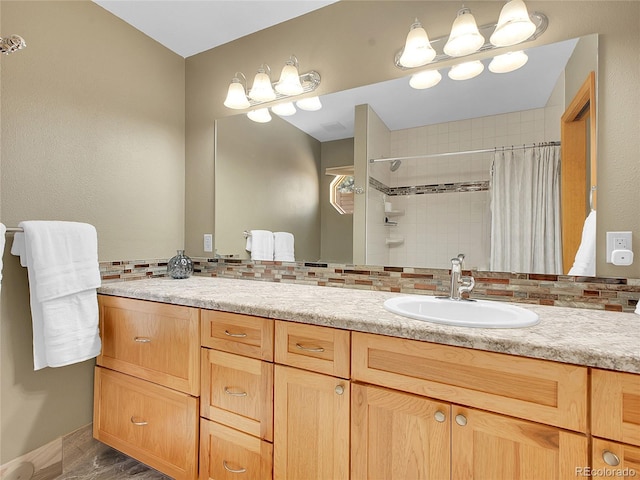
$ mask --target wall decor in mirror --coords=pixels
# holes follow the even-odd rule
[[[492,169],[497,156],[525,156],[524,164],[550,150],[556,155],[547,168],[558,170],[561,116],[590,72],[597,72],[598,35],[593,35],[525,49],[529,61],[515,72],[497,74],[489,71],[473,79],[458,82],[444,76],[436,89],[416,89],[409,86],[410,76],[321,96],[323,110],[276,118],[268,124],[256,124],[239,115],[216,120],[215,179],[215,244],[217,254],[249,259],[242,231],[256,229],[293,232],[295,239],[296,260],[313,262],[449,268],[449,259],[462,252],[467,255],[466,268],[527,273],[564,273],[571,267],[558,262],[555,248],[544,254],[535,252],[542,265],[497,262],[497,255],[512,247],[493,246],[492,230]],[[354,215],[342,214],[329,203],[333,170],[354,166]],[[531,224],[529,229],[534,242],[542,227]],[[558,202],[549,202],[543,206],[558,215]],[[584,221],[590,209],[587,196],[583,200]],[[554,197],[545,191],[542,196],[548,200]],[[536,144],[532,158],[527,153]],[[589,178],[577,180],[592,184]]]

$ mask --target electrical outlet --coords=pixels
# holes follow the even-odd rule
[[[632,232],[606,232],[606,263],[612,263],[611,257],[614,250],[628,250],[632,251]]]
[[[203,242],[204,246],[203,245],[204,252],[213,252],[213,235],[211,234],[204,234],[204,238]]]

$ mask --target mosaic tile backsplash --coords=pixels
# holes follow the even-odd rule
[[[254,260],[193,258],[195,271],[193,275],[287,283],[296,283],[329,287],[386,291],[410,294],[442,295],[449,293],[450,275],[449,270],[405,267],[365,266],[301,262],[292,263]],[[471,298],[543,305],[594,309],[623,312],[633,312],[640,298],[640,279],[601,277],[580,277],[557,275],[501,273],[479,271],[464,271],[465,275],[473,275],[476,282]],[[166,276],[167,259],[157,260],[125,260],[100,263],[101,275],[104,283]]]

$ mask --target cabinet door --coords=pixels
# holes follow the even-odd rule
[[[424,479],[449,479],[450,465],[450,405],[409,394],[368,386],[352,384],[351,456],[351,479],[419,480]]]
[[[502,480],[543,479],[547,480],[576,478],[576,471],[589,465],[588,452],[588,441],[586,436],[561,430],[557,428],[458,406],[452,406],[452,478],[457,480],[472,479]]]
[[[635,445],[640,447],[640,375],[631,373],[607,371],[598,369],[592,369],[592,386],[591,390],[592,406],[592,435],[597,436]]]
[[[640,448],[633,446],[594,438],[592,442],[592,455],[593,463],[591,475],[603,478],[637,478],[640,474]]]
[[[274,416],[274,480],[340,480],[349,478],[349,425],[350,395],[349,384],[346,380],[284,366],[275,365]]]
[[[232,480],[244,478],[255,480],[272,480],[272,454],[273,446],[269,443],[254,437],[202,418],[201,423],[200,463],[200,480]]]

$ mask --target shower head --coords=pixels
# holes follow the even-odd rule
[[[401,160],[395,160],[391,162],[390,166],[390,170],[391,172],[395,172],[401,165]]]
[[[15,52],[26,47],[26,43],[23,38],[18,35],[13,34],[9,37],[0,37],[0,53],[7,55],[11,53]]]

